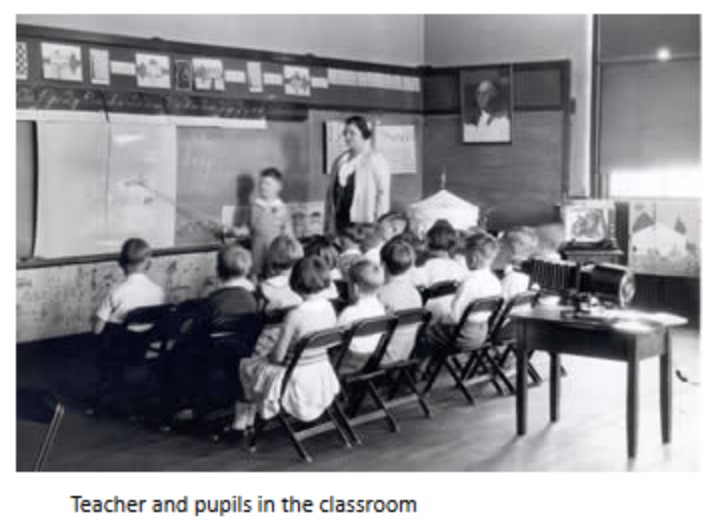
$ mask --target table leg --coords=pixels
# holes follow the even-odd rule
[[[551,422],[558,422],[560,415],[560,392],[561,370],[560,354],[556,352],[550,352],[550,418]]]
[[[517,327],[518,335],[516,349],[516,403],[517,425],[517,431],[518,435],[524,435],[526,432],[527,410],[527,378],[528,358],[526,344],[526,324],[519,320]]]
[[[627,430],[628,452],[629,458],[634,458],[637,452],[638,432],[639,400],[639,364],[635,350],[635,348],[629,351],[627,365]]]
[[[661,418],[662,440],[664,444],[671,442],[672,424],[672,345],[670,329],[666,329],[664,341],[664,352],[660,357],[660,396]]]

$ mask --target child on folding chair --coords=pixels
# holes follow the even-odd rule
[[[501,284],[491,269],[491,265],[498,252],[498,244],[495,238],[487,233],[478,233],[466,239],[465,254],[469,272],[462,282],[453,298],[449,312],[430,327],[427,334],[429,345],[443,345],[449,342],[451,334],[461,319],[467,306],[477,299],[494,296],[502,294]],[[477,313],[467,320],[458,342],[462,346],[473,348],[483,343],[487,334],[489,313]]]
[[[349,326],[359,320],[385,315],[386,310],[378,298],[378,292],[384,282],[384,276],[380,267],[368,259],[360,259],[352,265],[349,272],[349,284],[354,301],[341,312],[338,321],[338,326]],[[342,370],[359,370],[367,361],[375,349],[381,338],[380,334],[354,339],[352,344],[342,364]]]
[[[342,279],[342,275],[338,268],[339,253],[335,245],[325,236],[321,235],[317,235],[305,246],[304,251],[306,257],[313,256],[317,256],[322,259],[330,274],[330,282],[328,287],[322,292],[322,296],[330,300],[339,298],[339,293],[334,282]]]
[[[295,263],[303,257],[303,249],[299,241],[292,237],[282,235],[272,240],[267,253],[267,278],[260,282],[259,287],[260,294],[264,301],[264,309],[268,310],[279,309],[295,306],[302,302],[301,297],[292,290],[289,281],[291,270]]]
[[[378,293],[379,300],[389,312],[396,313],[403,311],[423,307],[422,298],[419,292],[412,282],[411,271],[414,265],[414,251],[410,244],[399,238],[394,238],[382,247],[381,254],[383,266],[387,276],[387,282],[380,289]],[[405,360],[413,350],[416,337],[416,333],[409,325],[409,329],[397,329],[390,342],[383,360],[384,363],[388,363]]]
[[[339,392],[339,383],[329,358],[297,367],[294,372],[281,399],[280,393],[286,369],[283,364],[288,352],[296,341],[310,333],[336,326],[336,317],[333,305],[322,294],[331,282],[328,269],[322,259],[316,256],[302,258],[293,268],[289,280],[291,288],[302,298],[302,303],[288,313],[284,321],[279,339],[269,354],[252,357],[241,361],[239,372],[244,399],[236,403],[233,429],[250,434],[255,422],[255,414],[265,420],[276,416],[282,407],[291,415],[303,421],[315,420],[329,406]]]
[[[101,347],[97,354],[97,364],[100,375],[96,393],[98,403],[102,402],[108,390],[119,377],[117,373],[122,373],[121,362],[131,358],[126,353],[134,349],[143,353],[136,356],[137,361],[144,357],[145,346],[142,342],[142,334],[149,330],[151,326],[138,325],[129,327],[129,331],[125,330],[122,326],[129,312],[138,308],[163,304],[165,292],[146,275],[151,265],[151,249],[147,242],[140,238],[130,238],[123,243],[118,263],[126,277],[124,281],[113,286],[102,300],[94,319],[93,332],[98,335],[102,335]],[[87,413],[93,413],[95,408],[90,408]]]
[[[363,257],[361,249],[362,234],[360,228],[356,225],[350,225],[340,231],[338,235],[337,241],[339,248],[339,255],[337,263],[337,267],[344,281],[348,280],[349,269],[354,262]]]
[[[501,239],[501,251],[504,251],[508,257],[508,263],[505,268],[503,277],[501,281],[504,299],[509,300],[519,294],[528,290],[530,282],[530,276],[522,271],[521,264],[532,256],[536,251],[538,246],[538,242],[535,231],[531,228],[527,227],[519,227],[508,231]]]

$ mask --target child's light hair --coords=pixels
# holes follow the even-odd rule
[[[267,254],[267,267],[270,274],[277,274],[289,270],[299,260],[303,257],[304,253],[301,244],[295,239],[286,235],[280,235],[273,240],[270,245]]]
[[[487,233],[479,233],[470,237],[466,240],[465,253],[467,261],[471,266],[475,266],[471,269],[481,269],[490,265],[498,253],[498,243],[494,236]]]
[[[234,278],[246,277],[249,273],[252,267],[252,256],[250,252],[238,245],[225,246],[218,252],[217,259],[217,272],[220,279],[224,281]]]
[[[380,267],[373,262],[365,259],[361,259],[352,264],[349,270],[349,280],[352,284],[356,285],[359,291],[363,293],[375,293],[384,284],[384,276]]]
[[[527,259],[536,254],[538,247],[538,239],[535,229],[526,226],[514,228],[508,231],[501,239],[501,243],[507,253],[510,264],[517,264]]]

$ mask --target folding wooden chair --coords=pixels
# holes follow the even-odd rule
[[[289,436],[293,445],[301,458],[308,462],[313,460],[302,443],[306,439],[334,429],[341,437],[346,447],[352,448],[352,440],[359,441],[336,398],[315,421],[309,422],[302,430],[296,430],[291,422],[293,418],[283,407],[281,401],[295,370],[303,366],[313,365],[329,357],[327,348],[341,346],[346,330],[337,327],[309,334],[297,341],[289,351],[285,361],[286,369],[280,391],[280,410],[278,418],[282,426]],[[250,449],[256,449],[256,441],[266,422],[258,417],[255,429],[250,439]],[[324,417],[328,420],[321,421]]]
[[[346,333],[342,345],[336,353],[334,360],[334,367],[342,385],[342,389],[348,400],[349,425],[356,426],[381,418],[385,419],[390,429],[395,432],[399,430],[399,426],[378,392],[375,381],[385,377],[386,371],[381,364],[398,321],[394,315],[385,315],[358,321],[352,325]],[[379,336],[376,346],[359,369],[347,367],[346,362],[351,360],[350,351],[354,340],[372,336]],[[357,415],[367,392],[371,397],[377,409],[368,413]]]
[[[18,386],[16,399],[17,405],[17,419],[39,423],[49,424],[33,466],[33,471],[43,471],[51,448],[54,443],[64,412],[64,405],[49,391],[38,388],[23,386]]]
[[[99,379],[96,389],[95,404],[103,404],[116,393],[125,393],[127,388],[126,373],[129,369],[140,367],[147,369],[151,374],[155,374],[157,360],[153,359],[168,349],[168,339],[166,322],[176,307],[172,303],[140,308],[130,311],[122,325],[107,323],[103,332],[100,336],[96,362],[99,374]]]
[[[459,322],[451,331],[445,341],[437,341],[436,363],[429,377],[424,390],[424,394],[428,393],[431,389],[442,368],[446,368],[457,386],[470,404],[474,404],[474,399],[467,387],[469,381],[463,380],[465,367],[472,361],[472,356],[477,353],[485,353],[486,349],[490,346],[486,341],[476,347],[466,347],[462,342],[462,334],[471,317],[479,313],[488,313],[488,322],[487,335],[491,330],[499,315],[503,304],[503,298],[499,296],[476,299],[467,306]],[[492,369],[478,380],[472,380],[472,383],[490,381],[499,393],[504,394]],[[459,355],[465,355],[469,358],[466,363],[462,364],[459,359]]]
[[[397,322],[394,334],[394,342],[399,333],[406,330],[413,330],[413,338],[414,342],[412,350],[405,358],[390,362],[386,362],[387,358],[386,354],[380,365],[390,382],[388,400],[384,403],[390,408],[405,404],[416,400],[427,419],[432,416],[429,406],[417,385],[413,375],[423,359],[416,357],[417,342],[422,339],[432,315],[422,308],[401,311],[396,313]],[[410,392],[407,396],[395,398],[402,385],[406,385]],[[391,340],[387,349],[391,347]]]
[[[494,347],[498,352],[497,362],[501,369],[504,369],[509,355],[514,352],[517,341],[516,338],[515,327],[511,317],[512,312],[526,308],[530,308],[534,307],[539,297],[539,292],[535,291],[527,291],[515,296],[506,303],[496,334],[492,342]],[[534,383],[538,384],[542,382],[542,377],[529,360],[528,365],[528,374],[530,378]]]

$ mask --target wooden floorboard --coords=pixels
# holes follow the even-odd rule
[[[497,397],[491,387],[473,389],[477,397],[477,405],[469,406],[459,391],[449,387],[446,381],[429,396],[434,418],[426,420],[417,404],[408,404],[394,409],[402,431],[392,434],[382,420],[358,427],[364,444],[347,450],[334,431],[306,441],[306,447],[315,459],[310,465],[300,461],[287,436],[280,429],[272,429],[259,442],[258,451],[253,455],[232,444],[214,443],[206,436],[160,432],[123,419],[86,417],[79,408],[69,408],[46,466],[49,471],[632,471],[693,471],[699,469],[700,386],[674,379],[674,421],[673,444],[661,445],[658,391],[658,359],[641,363],[640,398],[641,402],[639,451],[637,459],[629,462],[626,455],[625,418],[625,367],[621,364],[597,360],[564,357],[568,375],[563,379],[561,420],[556,424],[549,424],[548,382],[530,389],[528,434],[518,439],[515,435],[514,397]],[[696,330],[680,330],[675,337],[675,365],[694,381],[700,376],[699,336]],[[55,388],[85,364],[69,362],[67,375],[49,373],[41,368],[58,364],[42,359],[18,358],[18,381],[51,382]],[[29,469],[43,428],[20,421],[17,426],[17,470]],[[537,353],[537,368],[547,377],[547,360]]]

